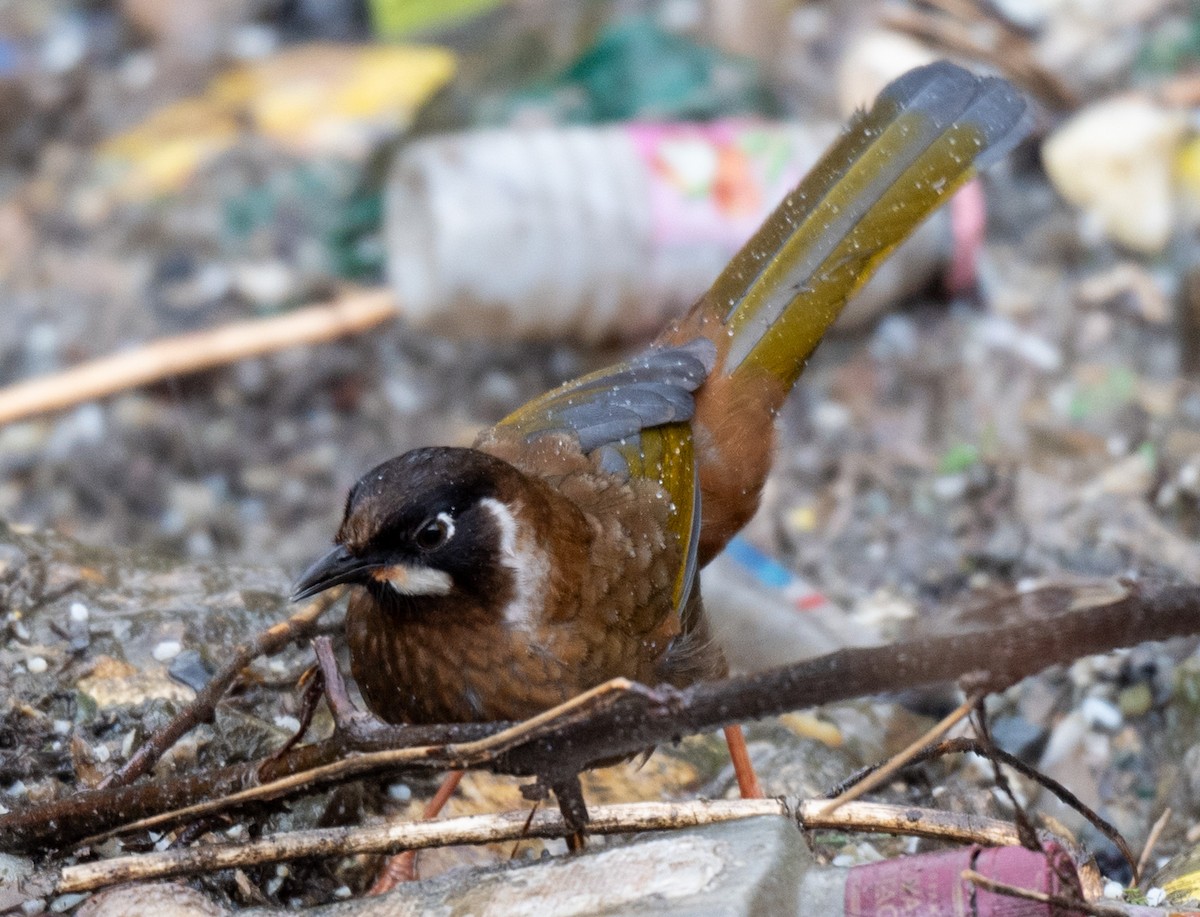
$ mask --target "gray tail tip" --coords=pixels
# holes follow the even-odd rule
[[[888,84],[878,98],[889,101],[903,111],[920,111],[945,124],[970,124],[981,132],[984,147],[975,160],[976,168],[982,169],[1004,157],[1027,136],[1033,125],[1033,109],[1025,95],[1004,78],[995,76],[978,76],[951,61],[939,60],[906,72]]]

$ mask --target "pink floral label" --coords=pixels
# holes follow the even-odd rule
[[[731,253],[746,241],[785,194],[799,181],[816,156],[812,151],[799,149],[798,129],[784,125],[739,121],[726,121],[707,124],[634,124],[626,128],[650,175],[650,206],[655,247],[664,247],[701,242],[720,245]]]

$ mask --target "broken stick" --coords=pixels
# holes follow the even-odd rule
[[[365,331],[401,314],[393,294],[387,289],[356,289],[325,303],[306,307],[277,316],[243,321],[154,341],[138,348],[89,361],[58,373],[34,378],[0,389],[0,425],[73,406],[125,390],[197,372],[303,344],[318,343]]]

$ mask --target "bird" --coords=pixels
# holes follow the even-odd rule
[[[754,515],[774,455],[774,419],[818,343],[847,300],[898,243],[977,172],[1006,155],[1026,135],[1030,120],[1025,98],[1008,83],[941,61],[905,73],[885,87],[870,110],[858,112],[813,169],[785,198],[688,312],[670,323],[643,352],[539,396],[481,433],[470,448],[435,446],[413,449],[366,472],[351,488],[333,547],[298,579],[292,599],[301,600],[339,584],[353,584],[345,624],[351,671],[369,710],[389,723],[452,723],[526,719],[614,678],[681,687],[727,674],[726,660],[709,632],[700,592],[699,572]]]

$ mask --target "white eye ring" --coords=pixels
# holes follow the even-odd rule
[[[455,532],[454,520],[448,512],[441,512],[421,526],[414,535],[414,540],[418,548],[425,551],[433,551],[447,543],[453,536]]]

